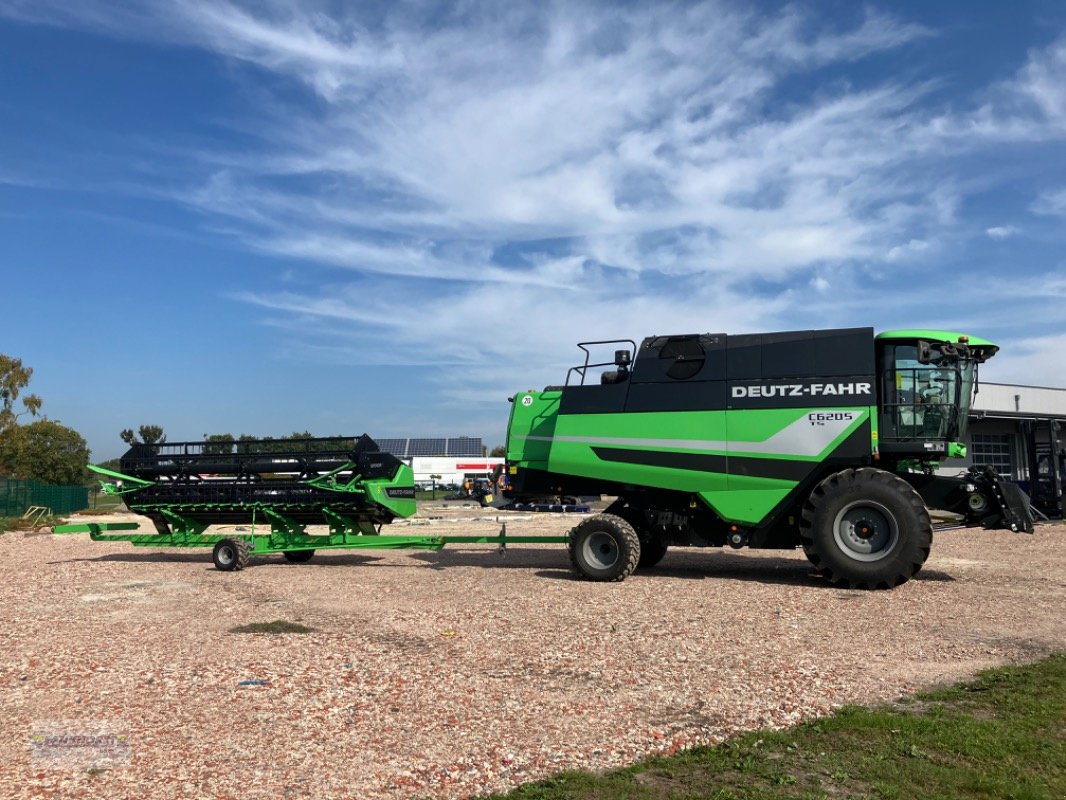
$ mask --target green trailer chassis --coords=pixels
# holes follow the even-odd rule
[[[135,522],[111,523],[80,523],[54,526],[53,532],[57,534],[75,534],[88,533],[93,541],[123,541],[139,547],[212,547],[217,548],[225,542],[244,542],[249,556],[324,550],[371,549],[403,549],[440,550],[447,544],[494,544],[503,552],[509,544],[566,544],[569,536],[508,536],[504,522],[498,533],[491,535],[402,536],[371,533],[338,515],[327,534],[311,534],[301,525],[268,508],[258,509],[271,532],[256,531],[256,521],[246,530],[206,533],[207,526],[179,515],[172,511],[167,514],[172,529],[167,533],[146,533],[140,531],[140,524]],[[227,569],[219,561],[216,556],[216,567]]]

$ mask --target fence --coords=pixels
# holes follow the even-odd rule
[[[68,514],[88,507],[88,489],[83,486],[54,486],[30,480],[11,480],[0,477],[0,516],[20,516],[31,506],[46,506],[56,514]]]

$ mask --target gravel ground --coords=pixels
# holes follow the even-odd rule
[[[561,545],[514,546],[503,556],[490,546],[450,547],[442,551],[321,552],[309,564],[289,565],[278,556],[256,559],[243,573],[216,572],[207,549],[160,550],[89,541],[88,536],[0,535],[4,579],[0,588],[0,732],[9,754],[0,770],[0,797],[129,798],[463,797],[506,788],[568,768],[606,769],[762,726],[785,726],[849,703],[884,701],[997,664],[1030,660],[1066,645],[1066,525],[1044,525],[1033,536],[970,529],[938,533],[930,561],[916,579],[890,592],[834,590],[812,575],[802,553],[673,549],[657,569],[610,586],[573,580]],[[130,764],[102,771],[46,766],[31,756],[31,737],[50,719],[79,734],[99,723],[129,735]],[[576,514],[508,515],[467,507],[431,506],[388,533],[493,533],[504,518],[510,534],[561,533],[578,521]],[[313,634],[232,634],[232,627],[277,618],[312,626]]]

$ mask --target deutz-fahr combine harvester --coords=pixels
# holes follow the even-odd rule
[[[966,454],[962,441],[979,364],[997,351],[985,340],[939,331],[898,331],[874,336],[871,328],[732,336],[715,334],[651,337],[615,351],[612,363],[590,363],[590,346],[616,346],[620,342],[583,342],[584,364],[569,370],[566,385],[515,395],[507,433],[508,501],[551,495],[607,494],[618,498],[601,514],[587,518],[565,536],[506,536],[506,525],[494,536],[381,536],[382,525],[415,513],[413,471],[366,436],[322,439],[136,444],[121,458],[118,472],[93,467],[111,480],[104,488],[154,523],[155,533],[141,533],[136,522],[57,526],[56,533],[89,532],[94,540],[123,540],[139,546],[212,547],[215,566],[224,571],[243,569],[250,556],[281,552],[289,562],[304,562],[320,549],[381,548],[441,548],[447,543],[567,543],[575,572],[594,581],[619,581],[639,566],[656,565],[670,545],[793,548],[799,546],[830,581],[865,588],[893,587],[914,576],[928,555],[933,531],[926,505],[963,513],[969,520],[1019,530],[1033,530],[1023,494],[988,470],[948,479],[932,474],[938,459]],[[308,531],[308,525],[328,526],[328,533]]]
[[[959,478],[941,478],[933,473],[939,459],[965,456],[963,440],[979,365],[998,351],[990,341],[943,331],[913,330],[886,332],[875,337],[871,328],[727,336],[723,334],[648,337],[638,347],[631,341],[582,343],[586,361],[568,373],[567,384],[515,395],[508,432],[507,461],[513,497],[549,494],[604,494],[618,497],[605,513],[586,519],[571,532],[568,551],[575,570],[591,580],[622,580],[636,568],[657,564],[669,545],[801,548],[829,581],[858,588],[889,588],[909,580],[921,567],[929,553],[933,530],[927,506],[962,513],[971,522],[1032,532],[1025,496],[990,470],[973,470]],[[590,363],[590,347],[620,345],[612,363]],[[602,366],[610,369],[587,381]]]

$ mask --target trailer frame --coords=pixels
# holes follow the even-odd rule
[[[360,528],[338,522],[330,525],[329,533],[319,534],[307,533],[304,526],[274,512],[266,516],[273,518],[282,517],[282,524],[277,527],[268,522],[269,533],[257,532],[255,521],[246,532],[237,525],[234,532],[207,533],[207,526],[192,520],[182,520],[190,524],[174,526],[169,532],[144,533],[139,522],[82,523],[53,526],[53,533],[63,535],[88,533],[92,541],[127,542],[138,547],[213,547],[217,550],[225,542],[244,542],[248,556],[338,550],[373,549],[387,550],[412,549],[439,551],[448,544],[494,544],[502,554],[509,544],[565,544],[569,542],[569,534],[560,536],[536,535],[508,536],[506,521],[495,535],[383,535],[365,532]],[[221,570],[240,569],[244,565],[223,567],[215,557],[215,566]]]

